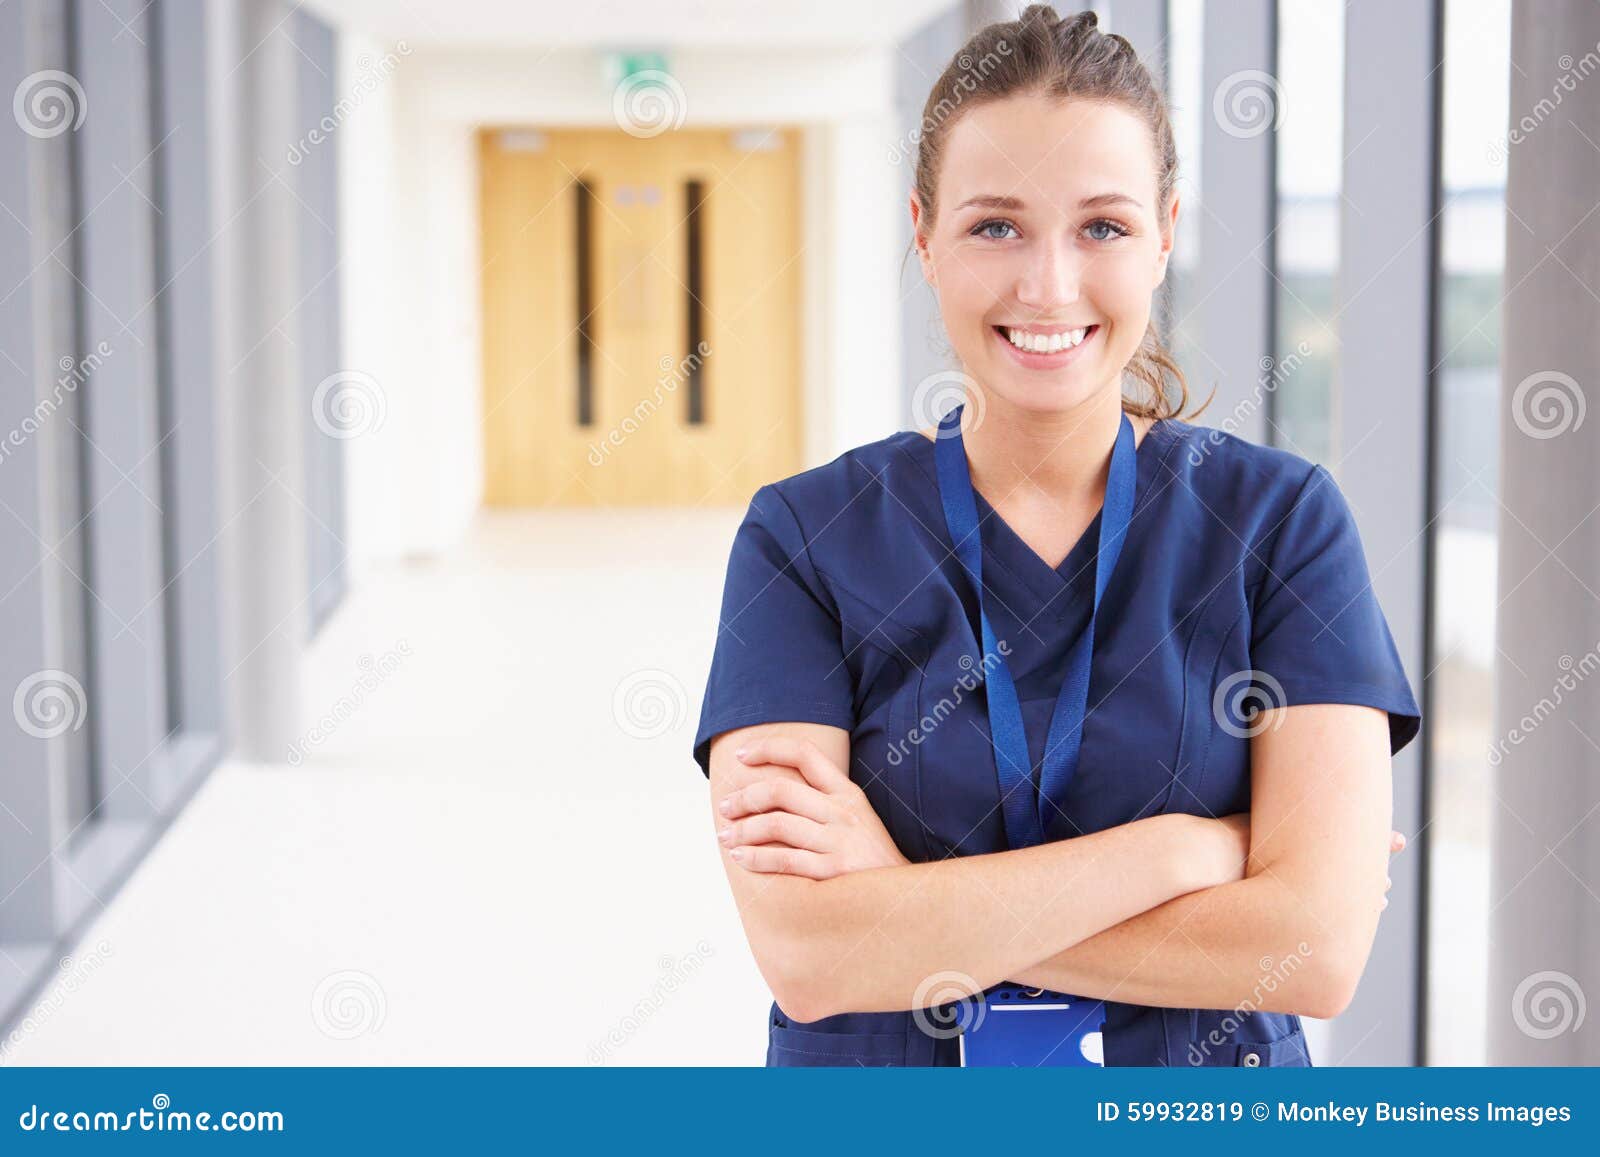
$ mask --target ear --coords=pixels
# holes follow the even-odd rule
[[[1165,278],[1174,242],[1179,211],[1179,197],[1174,189],[1168,209],[1160,221],[1162,238],[1157,260],[1155,285],[1159,287]]]
[[[925,281],[931,286],[936,288],[937,283],[935,269],[927,248],[926,238],[922,233],[923,216],[919,196],[913,188],[909,196],[909,202],[914,244]]]

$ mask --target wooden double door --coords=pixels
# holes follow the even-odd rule
[[[801,248],[798,135],[791,130],[692,130],[639,138],[619,130],[494,129],[480,132],[485,501],[497,506],[743,504],[760,485],[798,470],[801,446]]]

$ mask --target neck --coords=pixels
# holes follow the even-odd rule
[[[1110,460],[1122,419],[1120,389],[1102,389],[1069,410],[1042,413],[1018,408],[993,395],[986,397],[983,418],[975,429],[962,433],[974,487],[997,502],[1015,492],[1045,495],[1054,504],[1064,507],[1097,504],[1103,494]]]

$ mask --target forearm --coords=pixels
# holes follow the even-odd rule
[[[896,1011],[916,1007],[919,987],[937,972],[965,973],[979,989],[1011,978],[1030,965],[1202,884],[1185,867],[1183,836],[1189,817],[1157,816],[1086,836],[1019,850],[864,871],[812,883],[798,913],[786,912],[788,950],[779,1005],[797,1019],[808,1020],[843,1011]]]
[[[1349,962],[1356,955],[1363,962],[1372,940],[1360,927],[1350,929],[1333,906],[1310,902],[1277,875],[1269,871],[1236,882],[1188,893],[1137,915],[1018,972],[1011,979],[1021,983],[1084,996],[1141,1005],[1182,1008],[1234,1008],[1246,1003],[1259,1010],[1327,1017],[1342,1011],[1355,984]]]

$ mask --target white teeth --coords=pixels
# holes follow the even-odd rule
[[[1005,328],[1004,332],[1013,345],[1031,352],[1048,353],[1075,346],[1083,340],[1087,333],[1087,327],[1049,334],[1040,334],[1018,329]]]

